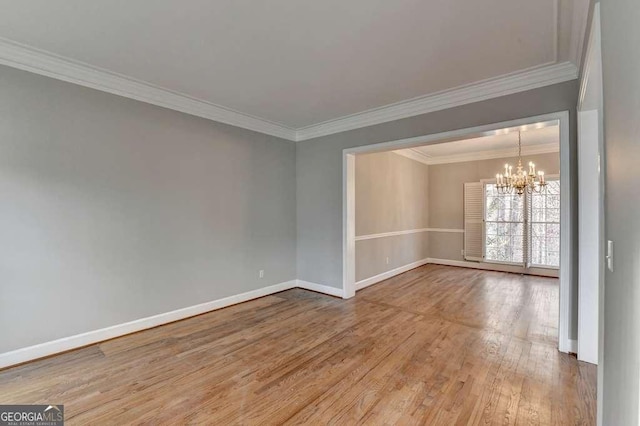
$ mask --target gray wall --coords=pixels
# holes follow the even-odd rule
[[[356,236],[428,228],[429,196],[428,186],[429,166],[391,152],[357,155],[355,161],[355,200]],[[360,280],[427,258],[429,245],[427,232],[357,241],[355,253],[356,281]]]
[[[572,174],[577,185],[576,154],[576,109],[578,90],[578,80],[564,83],[414,117],[301,142],[297,144],[296,155],[297,181],[297,260],[298,278],[304,280],[338,288],[342,286],[342,150],[349,148],[442,132],[553,112],[569,110],[571,119],[570,133]],[[573,306],[577,307],[577,258],[573,268],[574,281],[572,287]],[[572,187],[572,209],[577,218],[577,187]],[[572,339],[577,335],[577,309],[573,309],[573,319]],[[577,235],[577,220],[573,220],[574,235]],[[574,252],[577,252],[577,237],[574,242]]]
[[[429,166],[429,228],[443,228],[464,229],[464,194],[463,187],[465,182],[477,182],[483,179],[492,179],[505,163],[517,164],[517,157],[512,158],[506,158],[434,165]],[[464,234],[457,233],[433,232],[430,236],[430,248],[429,257],[440,259],[464,260],[462,253],[464,238]],[[550,154],[524,155],[524,161],[534,161],[538,170],[544,170],[547,176],[560,173],[559,153],[548,153]]]
[[[640,2],[636,0],[603,0],[601,4],[604,95],[604,128],[606,163],[606,191],[605,195],[606,223],[606,238],[614,241],[614,272],[606,272],[605,280],[604,357],[604,394],[603,403],[604,425],[639,425],[640,355],[640,191],[637,186],[640,181],[639,161],[640,157],[640,23]]]
[[[245,292],[296,278],[295,263],[296,216],[294,143],[5,67],[0,67],[0,304],[0,353],[15,349]],[[265,269],[265,279],[258,279],[258,269]]]

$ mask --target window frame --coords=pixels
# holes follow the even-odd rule
[[[483,243],[482,246],[482,258],[484,263],[507,265],[516,266],[526,268],[526,254],[525,252],[527,244],[523,244],[523,262],[514,262],[494,260],[487,260],[486,253],[487,246],[486,243],[486,230],[487,224],[486,217],[487,213],[486,192],[486,184],[496,184],[496,178],[491,179],[481,179],[483,194],[483,215],[482,238]],[[514,224],[519,223],[523,223],[523,241],[526,237],[526,214],[525,216],[525,221],[521,222],[501,222],[504,223],[509,223]]]
[[[558,222],[534,222],[529,220],[530,208],[531,208],[530,203],[531,203],[530,196],[527,196],[526,205],[527,212],[526,217],[529,228],[529,235],[527,239],[527,254],[529,255],[531,251],[531,244],[530,237],[532,236],[531,225],[532,223],[541,224],[551,223],[552,224],[558,224],[559,230],[561,227],[561,216]],[[561,268],[558,266],[546,265],[527,262],[527,268],[544,269],[554,270],[558,270]],[[547,182],[552,181],[556,181],[560,182],[560,175],[553,175],[545,176],[545,179]],[[561,246],[560,248],[561,242],[560,233],[559,231],[558,238],[558,258],[560,261]],[[527,259],[528,261],[531,256],[528,256]]]
[[[482,251],[482,262],[492,264],[508,265],[521,267],[526,270],[533,269],[537,269],[560,270],[559,266],[531,264],[529,260],[531,256],[531,229],[529,217],[531,199],[529,195],[525,195],[523,206],[524,210],[523,214],[524,222],[503,222],[506,223],[523,223],[523,262],[513,262],[494,260],[487,260],[486,255],[486,229],[487,225],[486,216],[487,211],[486,194],[486,184],[496,184],[496,178],[489,179],[481,179],[483,194],[482,198],[483,202]],[[544,177],[546,181],[560,181],[560,174],[553,174]],[[537,223],[547,223],[545,222],[534,222]],[[559,235],[559,243],[561,239]]]

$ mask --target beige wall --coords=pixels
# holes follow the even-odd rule
[[[404,235],[399,235],[360,241],[356,241],[356,281],[360,281],[409,264],[424,259],[428,257],[429,245],[429,236],[427,232],[422,232]],[[389,264],[385,263],[388,256]]]
[[[453,163],[429,166],[429,228],[464,229],[463,186],[465,182],[477,182],[483,179],[492,179],[505,163],[517,164],[517,158],[513,157],[469,162]],[[461,250],[463,249],[463,234],[459,233],[433,232],[430,235],[430,248],[429,257],[440,259],[464,260]],[[526,162],[533,161],[539,170],[544,170],[547,175],[560,174],[559,153],[524,156]]]
[[[356,236],[425,228],[464,229],[463,188],[464,182],[476,182],[493,177],[505,163],[516,164],[517,158],[506,158],[426,166],[422,163],[388,152],[356,155]],[[356,241],[356,282],[426,258],[454,260],[463,260],[463,233],[442,232],[433,231]],[[539,170],[544,170],[547,175],[560,174],[559,153],[524,156],[526,161],[534,161]]]
[[[356,155],[356,236],[422,228],[426,228],[428,224],[428,166],[424,164],[391,152]]]
[[[428,196],[428,166],[391,152],[356,155],[356,198],[356,236],[424,228],[428,226],[429,201]],[[356,241],[356,281],[361,280],[428,257],[428,236],[423,233]]]

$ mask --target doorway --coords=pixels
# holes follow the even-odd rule
[[[356,235],[355,194],[355,171],[356,155],[409,148],[425,145],[430,145],[465,139],[495,135],[507,129],[522,130],[545,123],[554,123],[559,127],[560,145],[560,247],[559,259],[560,263],[559,315],[558,326],[558,349],[562,352],[576,352],[577,344],[571,334],[573,329],[572,318],[573,305],[572,300],[573,265],[574,261],[572,248],[571,211],[570,189],[572,184],[569,144],[569,115],[567,111],[555,113],[447,132],[349,149],[343,151],[343,269],[343,289],[345,298],[354,297],[356,290],[356,269],[355,265]]]

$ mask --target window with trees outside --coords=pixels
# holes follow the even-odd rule
[[[544,192],[521,196],[514,194],[499,194],[495,184],[490,183],[484,184],[484,203],[485,207],[484,218],[485,225],[484,234],[484,258],[486,262],[514,264],[530,267],[558,268],[560,255],[560,180],[548,179],[548,184]]]

